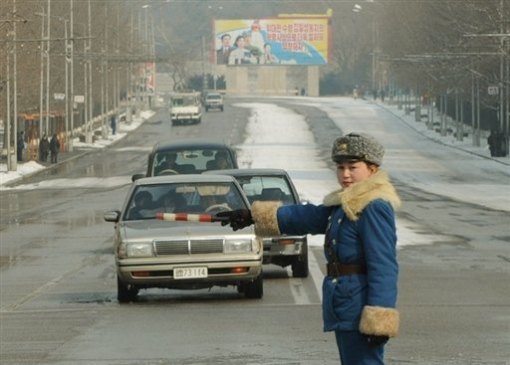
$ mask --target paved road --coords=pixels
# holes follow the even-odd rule
[[[143,294],[139,303],[119,307],[115,299],[115,276],[111,252],[111,226],[102,221],[103,212],[122,200],[130,175],[145,165],[147,153],[155,140],[204,136],[221,136],[227,131],[227,142],[236,145],[243,141],[247,113],[245,109],[232,107],[229,100],[228,110],[206,116],[203,125],[169,128],[164,112],[157,115],[125,139],[106,150],[93,152],[23,181],[31,189],[0,192],[1,275],[0,316],[0,364],[271,364],[339,364],[332,336],[321,332],[320,298],[317,289],[323,267],[321,247],[311,249],[312,277],[305,279],[289,278],[289,271],[269,266],[265,271],[265,296],[260,302],[241,299],[234,290],[222,289],[187,293],[153,290]],[[397,185],[405,205],[398,218],[408,221],[413,231],[422,233],[427,244],[404,248],[399,253],[401,272],[399,307],[402,315],[402,336],[391,341],[387,351],[388,364],[477,364],[508,365],[510,357],[510,299],[509,214],[456,201],[411,188],[402,181]],[[279,104],[304,114],[325,161],[329,161],[329,147],[319,142],[339,134],[338,127],[321,111],[305,105],[296,106],[283,101]],[[54,188],[36,188],[51,178]]]

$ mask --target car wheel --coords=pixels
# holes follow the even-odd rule
[[[223,106],[220,108],[221,112],[225,111],[224,110],[224,107]]]
[[[253,281],[245,284],[244,289],[244,291],[246,298],[259,299],[263,297],[263,277],[262,273]]]
[[[205,111],[208,112],[209,110],[208,106],[207,108],[206,106]]]
[[[117,298],[119,303],[127,303],[133,301],[135,301],[138,293],[138,289],[125,283],[121,281],[119,277],[117,277]]]
[[[304,278],[308,277],[309,272],[308,257],[308,249],[307,242],[304,242],[302,246],[302,251],[300,255],[296,257],[291,266],[292,267],[292,271],[293,277],[300,278]]]

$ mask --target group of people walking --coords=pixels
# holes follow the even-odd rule
[[[58,154],[61,146],[60,142],[56,133],[54,133],[49,141],[46,134],[43,135],[39,142],[39,160],[42,162],[47,162],[49,155],[50,157],[50,163],[57,163]],[[23,130],[18,134],[17,141],[17,161],[19,162],[23,161],[24,152],[27,148],[27,142],[25,139],[25,134]]]
[[[57,163],[59,151],[60,153],[61,143],[56,132],[52,134],[50,139],[45,132],[39,141],[38,151],[39,161],[44,162],[48,162],[48,157],[50,157],[50,163]],[[16,153],[17,161],[22,162],[30,141],[26,139],[25,131],[21,131],[17,133],[16,146]],[[117,123],[117,117],[115,114],[110,117],[110,126],[112,131],[112,135],[116,135]],[[26,155],[25,159],[29,159]]]
[[[58,135],[54,133],[50,141],[45,133],[40,141],[39,146],[39,153],[40,161],[47,162],[48,156],[50,153],[50,159],[51,163],[57,163],[58,155],[60,148],[60,142],[57,136]]]

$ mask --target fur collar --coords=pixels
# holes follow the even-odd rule
[[[326,206],[332,206],[341,205],[348,218],[355,221],[359,218],[359,215],[366,206],[373,200],[380,199],[387,201],[395,210],[400,206],[401,202],[386,172],[380,170],[367,179],[352,185],[344,190],[340,189],[329,194],[324,198],[323,203]]]

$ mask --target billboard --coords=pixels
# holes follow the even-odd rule
[[[214,63],[229,65],[325,65],[328,61],[330,38],[329,17],[281,17],[283,18],[214,20]]]

